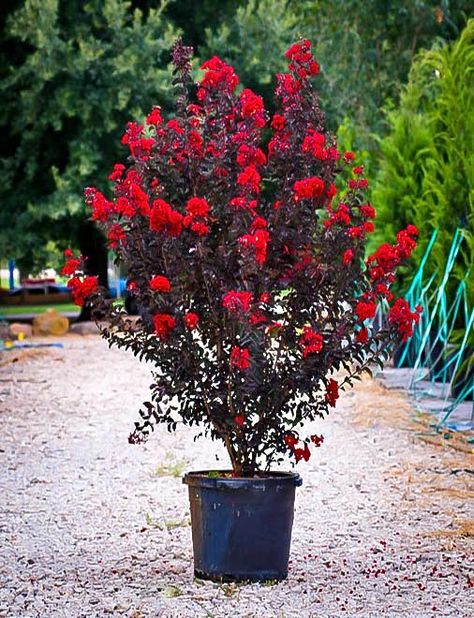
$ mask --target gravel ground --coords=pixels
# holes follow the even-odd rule
[[[184,428],[171,435],[161,428],[145,446],[128,446],[127,438],[139,405],[148,395],[149,371],[128,353],[109,349],[97,336],[63,338],[64,348],[19,354],[10,351],[0,356],[0,425],[3,436],[0,448],[0,617],[68,618],[114,616],[143,617],[357,617],[400,616],[412,618],[474,615],[472,455],[419,441],[403,395],[386,391],[374,381],[366,380],[354,392],[345,394],[330,419],[314,424],[310,430],[325,434],[325,442],[309,462],[297,466],[305,484],[298,490],[289,579],[276,585],[220,585],[193,579],[192,556],[187,490],[179,478],[185,470],[228,466],[224,451],[202,439],[194,443],[192,432]]]

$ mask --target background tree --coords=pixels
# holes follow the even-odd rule
[[[56,242],[59,249],[69,243],[78,244],[91,258],[91,270],[101,266],[103,281],[106,256],[99,234],[94,226],[84,222],[83,188],[108,171],[116,160],[123,157],[124,151],[116,146],[127,119],[139,116],[153,104],[167,105],[168,61],[169,49],[178,32],[163,14],[163,8],[149,10],[146,17],[137,9],[132,12],[130,2],[119,0],[93,0],[87,3],[52,0],[28,0],[7,19],[6,38],[14,41],[17,47],[8,71],[3,73],[0,89],[3,104],[0,114],[0,125],[9,138],[2,153],[2,174],[0,224],[1,253],[16,258],[21,269],[26,272],[44,264],[47,242]]]
[[[473,4],[464,0],[415,2],[404,0],[395,2],[376,0],[303,0],[296,2],[285,0],[250,0],[237,9],[234,19],[229,23],[223,23],[217,29],[207,28],[205,54],[217,53],[236,67],[244,82],[251,86],[267,87],[272,71],[282,69],[271,50],[284,51],[289,41],[302,37],[312,40],[315,47],[315,55],[322,68],[319,87],[322,104],[332,130],[336,130],[346,117],[350,118],[358,137],[357,147],[376,147],[370,134],[384,130],[383,106],[389,99],[397,101],[400,84],[406,81],[413,56],[419,49],[431,46],[436,39],[455,40],[466,23],[467,16],[474,15]]]
[[[389,239],[397,226],[409,221],[414,223],[420,230],[419,260],[414,261],[408,273],[410,279],[429,241],[434,228],[438,230],[438,237],[427,266],[427,274],[436,273],[439,281],[444,272],[447,257],[456,228],[462,228],[465,237],[464,248],[457,262],[454,285],[473,267],[474,257],[474,57],[474,20],[470,20],[458,41],[453,44],[420,53],[414,61],[407,87],[403,91],[399,108],[388,113],[390,131],[381,144],[383,157],[373,192],[373,200],[377,205],[377,241]],[[474,301],[474,291],[471,286],[471,301]]]

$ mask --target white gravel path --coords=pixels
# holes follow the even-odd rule
[[[297,466],[305,482],[297,494],[290,577],[278,585],[221,585],[193,580],[192,554],[187,491],[179,476],[186,470],[228,466],[224,450],[206,441],[193,442],[193,433],[183,427],[174,435],[161,428],[146,446],[129,446],[126,440],[141,402],[148,397],[149,371],[128,353],[109,349],[98,336],[63,338],[64,348],[21,357],[13,363],[13,351],[0,356],[0,618],[89,618],[106,616],[147,617],[361,617],[396,616],[412,618],[474,616],[472,525],[474,518],[471,456],[423,443],[397,421],[406,408],[403,398],[366,380],[355,392],[344,395],[330,419],[315,424],[311,429],[325,435],[325,442],[308,463]],[[362,422],[364,407],[380,406],[380,421]],[[390,427],[390,410],[396,420]]]

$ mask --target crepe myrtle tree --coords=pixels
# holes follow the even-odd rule
[[[291,453],[295,461],[308,460],[312,448],[321,444],[323,437],[304,433],[304,422],[326,416],[340,392],[373,363],[384,363],[391,345],[411,335],[419,310],[412,311],[404,299],[394,299],[390,290],[396,268],[415,249],[417,229],[410,225],[398,234],[395,244],[384,244],[364,262],[366,238],[374,229],[375,210],[366,200],[367,181],[352,152],[339,153],[334,136],[324,130],[324,118],[311,80],[319,71],[308,40],[300,40],[286,52],[290,72],[276,75],[275,102],[278,111],[269,119],[262,98],[247,88],[239,89],[239,79],[232,68],[216,56],[202,64],[203,77],[196,85],[191,76],[192,49],[178,41],[172,49],[176,94],[176,115],[165,122],[158,106],[152,109],[143,126],[130,121],[121,142],[131,151],[127,164],[116,164],[109,178],[114,186],[112,198],[91,187],[84,192],[94,218],[106,231],[109,243],[129,272],[129,287],[137,301],[141,318],[133,326],[124,310],[106,297],[94,278],[83,275],[83,258],[68,252],[64,274],[72,275],[69,284],[78,303],[90,302],[98,319],[106,320],[101,332],[111,345],[130,349],[135,355],[154,364],[150,401],[144,403],[129,442],[142,442],[159,422],[173,431],[180,419],[185,425],[201,425],[205,434],[225,442],[235,476],[252,476]],[[389,309],[383,326],[376,330],[369,325],[382,298]],[[347,370],[338,383],[335,372]]]

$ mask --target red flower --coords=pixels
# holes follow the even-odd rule
[[[170,314],[158,313],[153,318],[155,332],[158,338],[162,340],[166,339],[170,333],[175,327],[176,323],[175,319]]]
[[[266,157],[264,153],[261,149],[245,144],[241,144],[238,150],[237,157],[237,162],[240,167],[244,167],[250,165],[260,166],[266,164]]]
[[[64,257],[69,258],[74,256],[73,251],[69,248],[67,249],[65,249],[63,255],[64,253]]]
[[[235,424],[241,427],[244,425],[245,420],[244,416],[240,415],[238,415],[233,418]]]
[[[334,379],[330,379],[326,388],[325,400],[330,407],[335,407],[336,401],[339,397],[338,384]]]
[[[362,174],[364,169],[363,166],[357,166],[352,169],[353,173],[357,175],[361,175]]]
[[[138,184],[133,181],[130,185],[130,193],[131,197],[135,203],[136,207],[140,214],[146,217],[150,215],[150,209],[148,201],[148,196]]]
[[[228,92],[232,92],[239,83],[239,78],[235,73],[233,68],[225,63],[219,57],[215,56],[202,64],[200,68],[207,71],[201,81],[201,85],[210,89],[215,89],[221,87]],[[198,99],[201,99],[205,97],[205,93],[201,93],[201,95],[198,94]]]
[[[252,313],[249,318],[249,323],[253,325],[257,325],[265,323],[269,320],[268,319],[262,312],[258,311],[253,313]]]
[[[110,248],[115,249],[119,244],[124,242],[126,238],[126,234],[123,228],[118,224],[113,224],[109,230],[107,235],[109,242]]]
[[[343,254],[342,259],[342,263],[345,265],[347,265],[351,263],[353,259],[354,255],[354,253],[352,249],[347,249]]]
[[[150,230],[157,232],[164,232],[173,237],[177,237],[181,234],[183,223],[183,216],[172,208],[168,203],[161,199],[157,199],[153,203],[152,209],[150,215]]]
[[[284,442],[291,448],[295,446],[298,442],[298,440],[295,435],[291,433],[287,433],[284,437]]]
[[[82,306],[89,296],[98,290],[98,276],[86,276],[82,282],[78,277],[72,277],[67,283],[67,287],[71,289],[73,297],[74,303],[80,306]]]
[[[161,111],[160,107],[156,106],[154,106],[149,114],[146,119],[146,124],[151,125],[161,125],[163,121],[163,119],[161,115]]]
[[[232,290],[223,296],[222,303],[223,307],[234,313],[241,312],[247,313],[250,309],[250,306],[253,300],[253,294],[250,292],[240,292]]]
[[[169,130],[174,132],[178,134],[178,135],[182,135],[186,132],[185,131],[176,119],[172,119],[168,121],[166,126]]]
[[[305,358],[312,354],[318,353],[322,351],[324,342],[323,338],[320,334],[315,332],[310,326],[304,326],[303,333],[299,340],[299,344],[303,351],[303,357]]]
[[[255,193],[260,193],[260,185],[261,177],[255,165],[252,164],[245,167],[239,174],[237,178],[237,183],[247,188]]]
[[[115,206],[115,211],[119,214],[123,216],[128,218],[132,218],[136,214],[136,210],[129,200],[126,197],[122,196],[117,199]]]
[[[67,276],[73,275],[76,271],[80,269],[81,264],[81,260],[70,257],[65,264],[62,269],[61,272],[62,275]],[[69,251],[71,250],[67,250],[65,251]],[[71,254],[72,256],[72,252],[70,252]]]
[[[154,292],[169,293],[171,289],[170,282],[166,276],[160,275],[155,275],[150,281],[150,287]]]
[[[257,200],[249,200],[244,197],[236,197],[231,199],[230,206],[240,209],[240,208],[245,209],[252,211],[256,210],[257,204]]]
[[[241,112],[243,118],[253,118],[258,121],[265,123],[264,118],[263,120],[264,105],[262,97],[257,95],[250,89],[246,88],[241,92],[240,97],[241,102],[242,106]]]
[[[272,119],[271,123],[271,127],[275,130],[278,131],[282,130],[285,126],[285,117],[280,114],[275,114]]]
[[[413,325],[419,322],[419,316],[418,312],[412,312],[408,303],[404,298],[398,298],[390,309],[388,315],[388,320],[389,324],[394,325],[402,337],[402,341],[407,341],[413,334]]]
[[[189,199],[186,206],[186,210],[188,214],[194,217],[207,217],[210,209],[209,205],[205,199],[197,197],[194,197]]]
[[[363,327],[357,332],[356,339],[357,343],[365,344],[368,342],[369,338],[368,329],[364,327]]]
[[[300,78],[303,78],[308,76],[317,75],[319,71],[319,66],[317,62],[315,62],[311,52],[311,42],[305,39],[303,39],[290,47],[285,54],[285,57],[292,61],[288,65],[291,70],[297,73]]]
[[[355,156],[353,152],[352,151],[348,151],[344,153],[343,158],[343,162],[347,164],[349,164],[353,162],[355,158]]]
[[[107,221],[114,209],[113,203],[106,199],[105,196],[94,188],[85,188],[85,201],[92,209],[92,218],[103,223]]]
[[[198,221],[191,221],[186,217],[184,220],[184,225],[200,236],[203,236],[209,233],[210,229],[205,223]]]
[[[293,186],[294,193],[297,200],[304,199],[311,199],[316,198],[321,196],[323,192],[325,187],[325,183],[321,178],[315,177],[310,177],[295,182]]]
[[[311,454],[309,449],[308,444],[305,443],[304,448],[295,448],[293,451],[297,464],[300,460],[304,459],[307,462],[310,458]]]
[[[247,247],[252,247],[255,252],[255,258],[259,264],[264,264],[266,260],[267,252],[267,245],[270,237],[269,233],[265,230],[261,229],[257,229],[255,233],[251,234],[247,234],[239,238],[238,241],[242,246]]]
[[[319,436],[315,434],[315,435],[310,436],[311,441],[314,443],[316,447],[320,447],[321,445],[324,441],[324,436]]]
[[[196,313],[192,312],[188,312],[184,315],[183,320],[186,326],[189,330],[194,330],[197,326],[199,322],[199,317]]]
[[[122,178],[123,172],[126,170],[125,165],[118,163],[116,165],[115,163],[113,170],[108,177],[108,179],[112,181],[117,182]]]
[[[317,160],[325,161],[331,158],[334,154],[332,150],[324,148],[325,140],[325,136],[322,134],[312,129],[311,128],[309,134],[304,138],[302,146],[302,150],[303,152],[312,154]]]
[[[376,304],[372,301],[360,301],[356,306],[355,312],[357,316],[359,321],[364,321],[365,319],[369,319],[374,317],[376,312]]]
[[[360,212],[363,217],[365,218],[374,219],[376,216],[376,212],[374,208],[369,204],[363,204],[360,208]]]
[[[230,364],[236,367],[241,370],[247,370],[250,366],[250,351],[246,348],[242,348],[238,346],[234,346],[231,351],[230,358]]]

